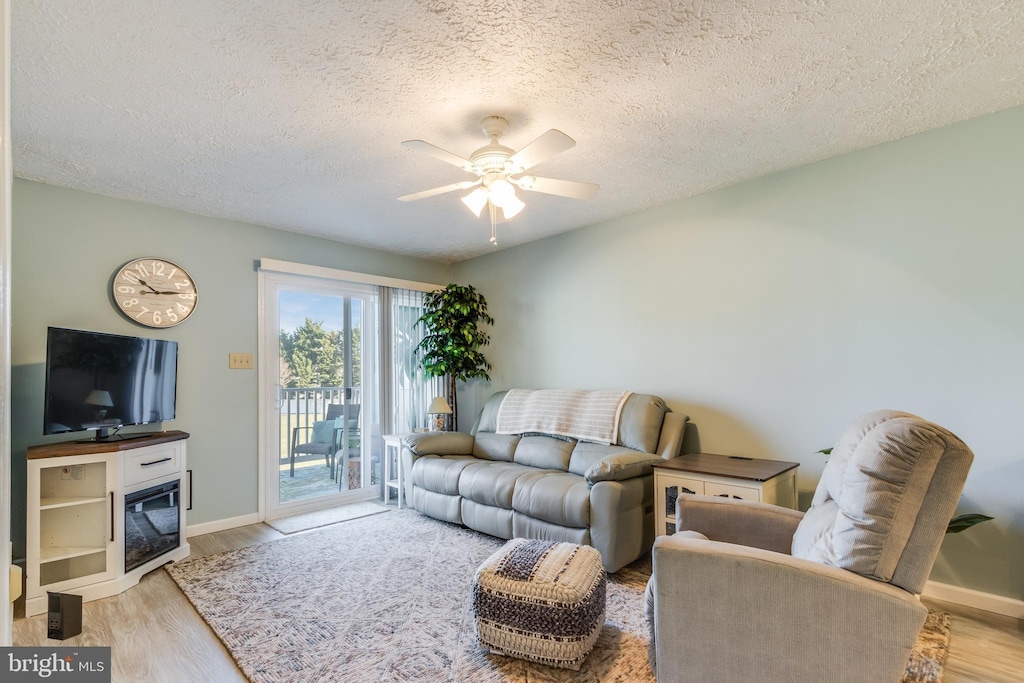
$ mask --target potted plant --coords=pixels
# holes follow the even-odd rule
[[[426,294],[424,298],[425,313],[416,322],[424,325],[426,334],[417,347],[422,356],[421,362],[426,375],[432,377],[448,376],[452,414],[452,430],[458,430],[458,410],[456,388],[456,381],[466,381],[472,378],[490,379],[487,371],[492,367],[478,348],[489,344],[489,335],[480,328],[479,323],[494,324],[494,320],[487,312],[487,301],[470,285],[450,284],[443,289]]]
[[[945,533],[959,533],[980,523],[994,519],[995,518],[986,515],[975,513],[969,513],[954,517],[950,520]],[[829,456],[833,448],[826,448],[815,452]]]

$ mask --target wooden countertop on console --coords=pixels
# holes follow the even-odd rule
[[[799,463],[792,462],[698,453],[693,453],[663,461],[654,465],[655,468],[720,476],[763,482],[799,466]]]
[[[36,459],[112,452],[135,449],[158,444],[188,439],[190,434],[182,431],[170,430],[171,431],[156,432],[135,438],[115,439],[104,441],[68,441],[37,445],[28,447],[27,452],[27,459]],[[130,433],[125,437],[132,437]]]

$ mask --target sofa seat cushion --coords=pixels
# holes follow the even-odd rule
[[[544,476],[544,472],[527,466],[507,462],[480,461],[467,465],[460,473],[458,488],[459,494],[466,499],[480,504],[512,510],[513,492],[519,480],[524,477],[535,477]]]
[[[480,461],[471,456],[446,456],[442,457],[427,455],[416,459],[412,468],[412,479],[414,486],[433,492],[449,495],[459,495],[459,476],[465,468]]]
[[[558,472],[547,472],[538,477],[525,477],[518,481],[513,494],[512,506],[514,510],[534,518],[567,527],[586,528],[590,526],[590,487],[584,478],[575,474]]]

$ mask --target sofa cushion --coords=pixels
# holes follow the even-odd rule
[[[460,476],[463,469],[479,461],[471,456],[447,456],[441,457],[430,455],[418,457],[413,464],[412,473],[412,480],[414,485],[428,491],[449,495],[457,495]]]
[[[524,477],[517,482],[513,495],[512,506],[514,510],[540,520],[568,527],[590,527],[590,488],[586,480],[576,474],[549,472],[539,477]]]
[[[636,450],[647,453],[655,453],[657,449],[665,414],[668,410],[664,400],[656,396],[645,394],[631,394],[623,406],[620,419],[619,436],[618,444]]]
[[[486,461],[469,464],[463,469],[459,478],[458,489],[460,495],[465,499],[485,505],[499,507],[510,510],[512,509],[513,492],[518,480],[523,477],[545,476],[543,472],[520,464]]]
[[[487,460],[513,462],[514,454],[521,439],[520,435],[501,435],[488,432],[481,432],[476,435],[472,451],[473,455],[478,458]]]
[[[502,391],[492,394],[486,401],[473,427],[472,432],[474,436],[484,432],[494,433],[497,429],[497,416],[507,391]]]
[[[514,461],[518,464],[540,469],[567,471],[571,455],[576,441],[547,436],[535,436],[524,436],[515,448]]]
[[[534,518],[526,514],[513,510],[513,536],[519,538],[528,538],[575,543],[581,545],[594,545],[590,528],[572,528]]]

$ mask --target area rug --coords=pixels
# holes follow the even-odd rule
[[[929,609],[924,627],[919,635],[901,683],[929,683],[941,681],[943,667],[948,656],[951,614]]]
[[[290,534],[354,519],[386,512],[391,509],[379,503],[373,502],[359,502],[326,509],[272,520],[266,520],[264,523],[285,534]]]
[[[609,576],[605,627],[579,673],[489,654],[477,647],[470,607],[470,585],[477,566],[505,542],[403,509],[387,515],[376,515],[309,533],[166,566],[168,572],[227,648],[246,676],[253,682],[345,681],[349,683],[425,681],[537,683],[577,682],[655,683],[647,661],[646,624],[643,613],[643,591],[651,570],[649,556]],[[908,683],[937,679],[907,678]]]

